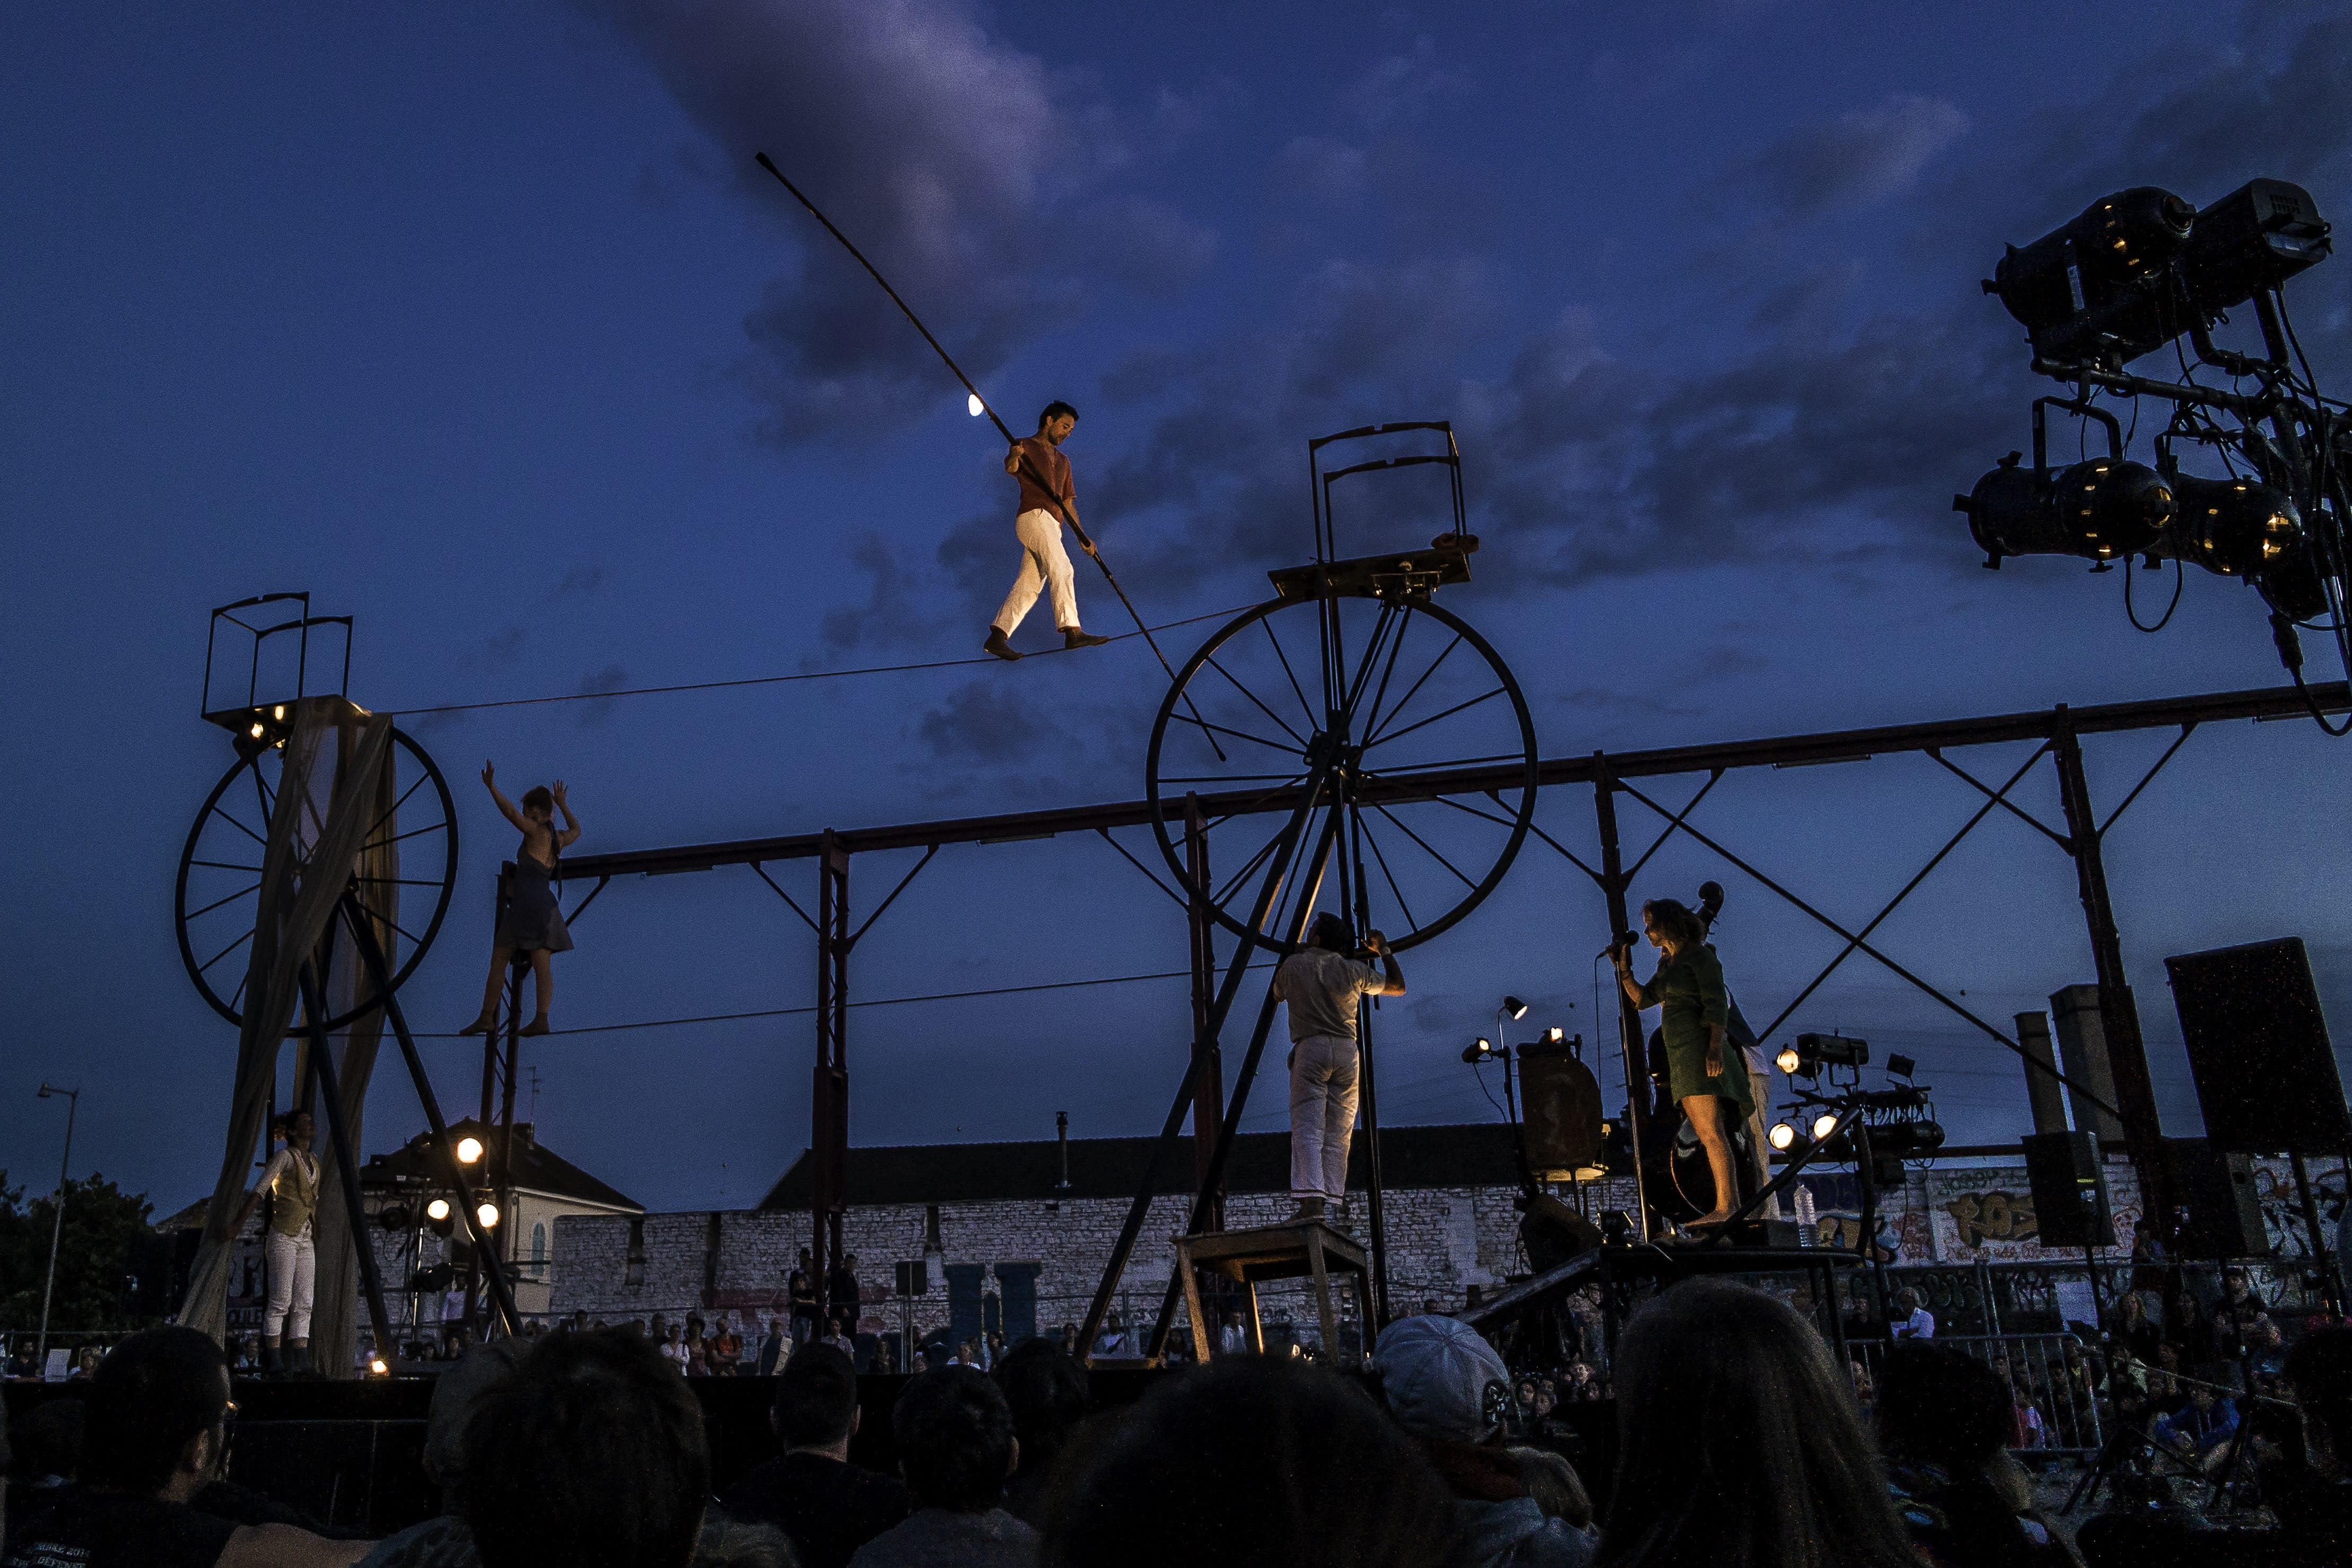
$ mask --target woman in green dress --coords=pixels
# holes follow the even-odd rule
[[[1677,901],[1663,899],[1645,903],[1641,913],[1645,935],[1661,959],[1648,984],[1637,981],[1632,974],[1630,943],[1612,948],[1612,957],[1623,993],[1640,1009],[1660,1008],[1671,1094],[1690,1122],[1708,1161],[1717,1197],[1713,1211],[1691,1222],[1686,1229],[1720,1226],[1738,1207],[1738,1187],[1729,1134],[1754,1109],[1744,1061],[1727,1043],[1729,999],[1721,967],[1696,914]]]

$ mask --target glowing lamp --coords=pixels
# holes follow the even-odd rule
[[[1839,1119],[1834,1113],[1824,1113],[1816,1118],[1812,1125],[1811,1135],[1815,1141],[1826,1140],[1835,1132]]]
[[[1786,1075],[1795,1075],[1802,1064],[1802,1060],[1795,1048],[1790,1046],[1782,1049],[1775,1058],[1775,1066]]]
[[[472,1164],[479,1161],[484,1152],[480,1140],[469,1135],[459,1140],[457,1150],[457,1159],[464,1164]]]
[[[436,1197],[430,1200],[425,1207],[425,1213],[428,1219],[436,1222],[445,1221],[449,1218],[452,1211],[450,1204],[446,1198]]]
[[[986,411],[986,406],[977,393],[968,395],[967,405],[969,414],[972,417],[981,417]]]
[[[1786,1152],[1794,1146],[1798,1134],[1793,1124],[1785,1120],[1774,1124],[1767,1134],[1768,1141],[1776,1151]]]
[[[499,1219],[499,1209],[494,1202],[485,1201],[477,1206],[476,1218],[482,1229],[495,1228]]]

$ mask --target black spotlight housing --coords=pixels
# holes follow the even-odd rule
[[[1870,1050],[1867,1040],[1834,1034],[1803,1033],[1795,1037],[1794,1047],[1803,1071],[1810,1072],[1822,1066],[1862,1067],[1870,1061]]]
[[[2183,249],[2184,269],[2196,307],[2209,318],[2249,300],[2258,291],[2273,288],[2331,254],[2330,226],[2319,214],[2315,203],[2306,189],[2288,182],[2258,177],[2198,212],[2192,233]]]
[[[378,1224],[387,1232],[397,1234],[409,1229],[413,1222],[412,1211],[405,1203],[393,1203],[384,1206],[378,1213]]]
[[[1886,1155],[1900,1157],[1916,1157],[1929,1154],[1943,1146],[1947,1135],[1940,1124],[1931,1120],[1920,1119],[1872,1127],[1872,1142],[1874,1155]]]
[[[2002,558],[2029,555],[2071,555],[2104,563],[2146,550],[2158,540],[2175,515],[2176,503],[2171,485],[2151,466],[2111,457],[2088,459],[2051,474],[2021,466],[2021,454],[2011,453],[1980,479],[1969,496],[1955,497],[1954,507],[1968,514],[1972,536],[1987,554],[1987,566],[1997,566]]]
[[[2064,225],[2021,248],[2010,246],[1984,289],[1998,296],[2014,319],[2026,327],[2036,358],[2060,363],[2108,359],[2124,363],[2161,347],[2184,329],[2185,319],[2174,267],[2197,225],[2198,210],[2185,199],[2160,188],[2142,186],[2103,197]]]
[[[2179,474],[2172,482],[2177,509],[2160,554],[2173,556],[2223,576],[2253,577],[2283,562],[2301,541],[2301,517],[2292,499],[2281,490],[2251,479],[2212,479]]]

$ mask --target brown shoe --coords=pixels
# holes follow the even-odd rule
[[[1010,645],[1006,633],[992,626],[988,635],[982,645],[984,652],[1009,662],[1018,660],[1024,656]]]
[[[1071,628],[1065,631],[1065,650],[1073,650],[1107,644],[1111,639],[1106,636],[1092,634],[1076,628]]]

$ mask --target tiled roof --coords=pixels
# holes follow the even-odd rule
[[[530,1134],[530,1124],[518,1124],[523,1135],[517,1137],[511,1173],[504,1172],[499,1162],[499,1131],[470,1118],[449,1124],[452,1136],[460,1139],[471,1135],[483,1141],[486,1151],[480,1169],[505,1176],[517,1187],[610,1207],[644,1212],[642,1205],[555,1154]],[[439,1178],[440,1161],[429,1154],[429,1134],[421,1134],[397,1151],[370,1157],[362,1168],[362,1187],[394,1175]]]

